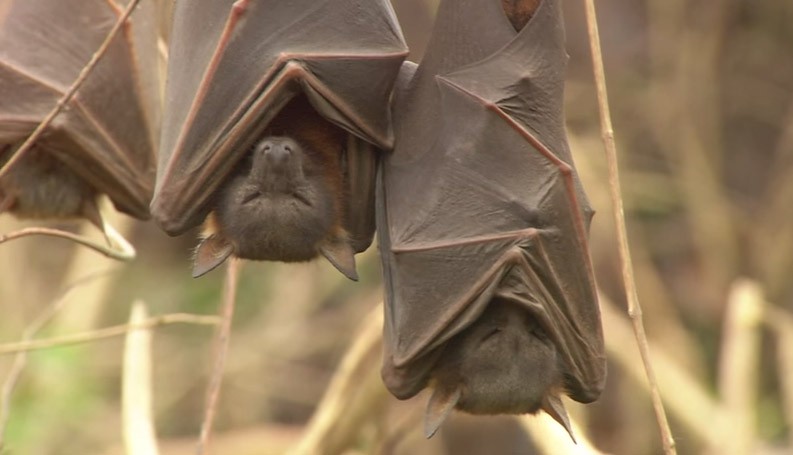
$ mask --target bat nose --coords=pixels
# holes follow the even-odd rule
[[[290,159],[292,155],[292,149],[289,144],[273,143],[268,146],[265,150],[265,156],[268,163],[274,166],[279,167],[285,165]]]

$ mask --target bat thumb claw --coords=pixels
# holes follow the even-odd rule
[[[428,403],[425,415],[424,429],[425,437],[428,439],[433,436],[457,404],[461,396],[461,392],[458,387],[451,393],[439,391],[436,386],[433,391]]]
[[[561,400],[558,396],[551,394],[547,394],[544,400],[541,409],[549,415],[556,421],[563,426],[570,436],[574,443],[577,443],[566,411]]]
[[[205,274],[214,269],[224,262],[233,252],[233,246],[225,239],[216,235],[210,235],[202,240],[196,250],[192,274],[193,278],[197,278]]]
[[[340,239],[333,239],[325,242],[320,246],[319,251],[333,266],[348,278],[354,281],[358,281],[358,277],[354,255],[354,251],[348,242]]]

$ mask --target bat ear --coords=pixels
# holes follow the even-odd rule
[[[574,443],[577,443],[566,411],[559,396],[549,393],[545,397],[541,409],[544,411],[560,424],[563,426],[570,436]]]
[[[192,274],[193,278],[197,278],[205,274],[214,269],[224,262],[233,253],[233,246],[225,238],[215,234],[212,234],[202,240],[196,250]]]
[[[319,252],[338,270],[348,278],[354,281],[358,281],[358,276],[354,256],[354,250],[348,241],[344,238],[339,236],[327,240],[320,245]]]
[[[432,437],[454,408],[458,402],[461,396],[461,391],[458,386],[451,391],[440,391],[438,387],[434,387],[425,412],[424,432],[427,439]]]

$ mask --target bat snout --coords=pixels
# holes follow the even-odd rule
[[[263,157],[268,164],[275,165],[282,165],[298,157],[300,152],[300,146],[293,140],[287,137],[270,137],[260,142],[257,146],[257,150]]]
[[[289,145],[276,143],[272,145],[268,145],[264,152],[267,163],[273,166],[278,167],[286,165],[291,159],[293,151]]]

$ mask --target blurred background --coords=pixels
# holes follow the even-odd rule
[[[680,454],[780,454],[793,452],[793,68],[793,2],[776,0],[646,1],[600,0],[597,4],[607,80],[621,168],[626,217],[641,303],[662,395]],[[360,282],[349,282],[325,261],[294,265],[247,262],[242,269],[230,348],[212,449],[215,454],[279,454],[297,446],[306,430],[334,375],[349,373],[340,367],[346,351],[359,340],[352,389],[334,388],[343,400],[331,407],[332,424],[315,447],[322,453],[373,454],[491,454],[568,453],[559,447],[543,445],[543,432],[533,425],[540,419],[454,417],[434,439],[423,440],[421,422],[426,395],[401,403],[389,395],[379,381],[380,347],[370,327],[377,327],[381,301],[379,262],[375,245],[358,257]],[[224,275],[220,270],[194,281],[189,275],[197,231],[171,239],[154,226],[119,215],[109,219],[137,248],[138,259],[124,265],[58,239],[27,237],[0,245],[0,343],[13,342],[52,303],[63,299],[62,307],[38,337],[72,334],[126,322],[133,301],[144,301],[151,313],[217,314]],[[609,384],[599,401],[586,407],[567,401],[579,435],[604,454],[657,454],[663,451],[624,303],[582,0],[564,0],[569,60],[566,94],[569,139],[584,186],[596,212],[591,231],[591,251],[599,286],[609,360]],[[123,337],[31,352],[10,402],[2,454],[122,454],[120,378],[122,374]],[[212,367],[212,327],[170,324],[156,329],[152,354],[154,417],[162,454],[192,454],[201,422],[208,377]],[[392,0],[415,61],[421,58],[437,5],[435,0]],[[0,233],[35,224],[1,215]],[[10,374],[13,356],[0,355],[0,379]],[[166,37],[168,2],[161,2],[163,33]],[[82,226],[87,235],[100,238],[93,226]]]

